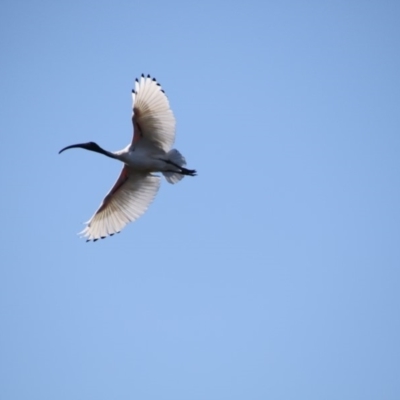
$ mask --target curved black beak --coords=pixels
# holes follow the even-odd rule
[[[89,142],[89,143],[76,144],[65,147],[64,148],[60,150],[58,154],[60,154],[64,151],[73,148],[81,148],[89,150],[91,150],[92,144],[94,144],[93,142]]]

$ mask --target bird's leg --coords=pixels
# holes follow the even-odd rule
[[[189,170],[185,168],[181,168],[180,166],[180,171],[171,170],[163,171],[166,172],[173,173],[177,173],[182,175],[195,176],[197,175],[197,172],[194,170]]]
[[[183,175],[194,176],[198,175],[197,174],[196,170],[191,170],[181,167],[179,168],[181,168],[181,172],[179,172]]]
[[[178,171],[166,171],[168,172],[172,172],[179,173],[183,175],[194,176],[196,176],[197,173],[196,170],[190,170],[186,168],[182,167],[175,163],[170,160],[163,160],[167,163],[174,166],[180,170]]]

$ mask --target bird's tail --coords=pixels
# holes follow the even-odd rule
[[[169,162],[172,171],[162,172],[164,176],[169,183],[174,184],[180,181],[184,176],[181,171],[179,172],[173,172],[173,170],[178,170],[179,167],[183,167],[187,164],[185,159],[179,151],[175,149],[171,149],[167,154],[167,159]]]

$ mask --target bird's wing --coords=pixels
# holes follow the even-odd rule
[[[135,220],[143,214],[153,200],[160,186],[160,177],[149,174],[140,173],[133,171],[126,166],[124,166],[119,177],[114,185],[104,199],[100,207],[88,222],[86,227],[80,234],[88,240],[97,240],[119,232],[130,222]]]
[[[166,152],[170,151],[175,138],[175,128],[176,122],[172,111],[170,108],[168,99],[160,85],[156,80],[148,75],[146,78],[143,74],[140,80],[136,79],[135,88],[132,92],[133,104],[133,110],[132,119],[134,131],[133,135],[132,146],[136,145],[140,141],[142,145],[151,145],[160,148]]]

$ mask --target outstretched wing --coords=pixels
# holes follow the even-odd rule
[[[134,145],[141,141],[143,145],[149,144],[160,148],[166,152],[170,151],[175,138],[175,128],[176,122],[172,111],[169,105],[169,101],[159,83],[148,75],[146,78],[143,74],[140,80],[136,78],[135,87],[132,91],[133,105],[133,110],[132,119],[134,131],[132,145]]]
[[[106,196],[98,210],[88,222],[86,227],[80,234],[88,240],[97,240],[119,232],[130,222],[135,220],[143,214],[153,200],[160,186],[160,178],[151,174],[139,173],[124,166],[118,179],[110,191]]]

